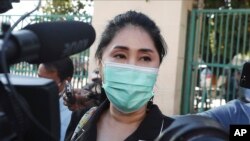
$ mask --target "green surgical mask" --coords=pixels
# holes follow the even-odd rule
[[[131,113],[138,110],[139,109],[147,103],[153,96],[154,95],[153,90],[154,84],[155,84],[158,72],[158,68],[153,68],[143,67],[132,65],[126,64],[122,64],[110,62],[108,62],[104,64],[104,72],[103,87],[110,102],[120,111],[124,113]]]

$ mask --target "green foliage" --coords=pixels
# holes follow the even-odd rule
[[[230,7],[234,9],[243,8],[249,8],[250,6],[250,0],[231,0],[232,1],[230,2],[224,2],[226,1],[230,1],[230,0],[204,0],[204,8],[207,9],[211,9],[226,8]]]
[[[86,5],[83,1],[83,0],[46,0],[46,5],[42,7],[42,12],[46,14],[47,15],[56,15],[60,17],[59,19],[65,19],[66,17],[66,20],[85,20],[91,17],[91,15],[88,15],[86,11]],[[85,0],[85,2],[91,1],[93,0]],[[45,20],[49,20],[51,19],[47,19]],[[89,20],[88,22],[90,22]]]

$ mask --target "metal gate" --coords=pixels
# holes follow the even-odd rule
[[[186,54],[185,70],[183,80],[181,114],[194,113],[203,111],[224,104],[229,101],[236,98],[240,95],[239,90],[239,81],[242,67],[245,61],[249,61],[250,53],[249,55],[250,45],[250,10],[246,9],[228,10],[213,10],[191,10],[190,16]]]

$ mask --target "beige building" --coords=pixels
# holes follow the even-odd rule
[[[96,69],[96,63],[94,58],[94,54],[99,40],[100,34],[103,32],[104,28],[108,21],[118,14],[124,12],[128,10],[134,10],[142,12],[146,14],[154,20],[160,28],[168,46],[168,53],[160,69],[159,77],[158,77],[156,85],[157,89],[154,100],[154,103],[158,104],[163,113],[169,115],[176,114],[180,114],[181,91],[183,72],[185,50],[186,40],[187,22],[188,10],[192,9],[193,0],[131,0],[95,0],[94,3],[94,11],[93,20],[92,24],[96,30],[97,36],[95,43],[91,46],[90,57],[89,70],[91,73],[95,67]]]

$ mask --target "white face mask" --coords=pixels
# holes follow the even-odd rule
[[[110,102],[120,111],[124,113],[130,113],[136,111],[146,104],[153,96],[153,89],[158,73],[158,68],[153,68],[143,67],[126,64],[122,64],[110,62],[106,62],[104,65],[103,75],[104,75],[103,83],[103,87]]]

